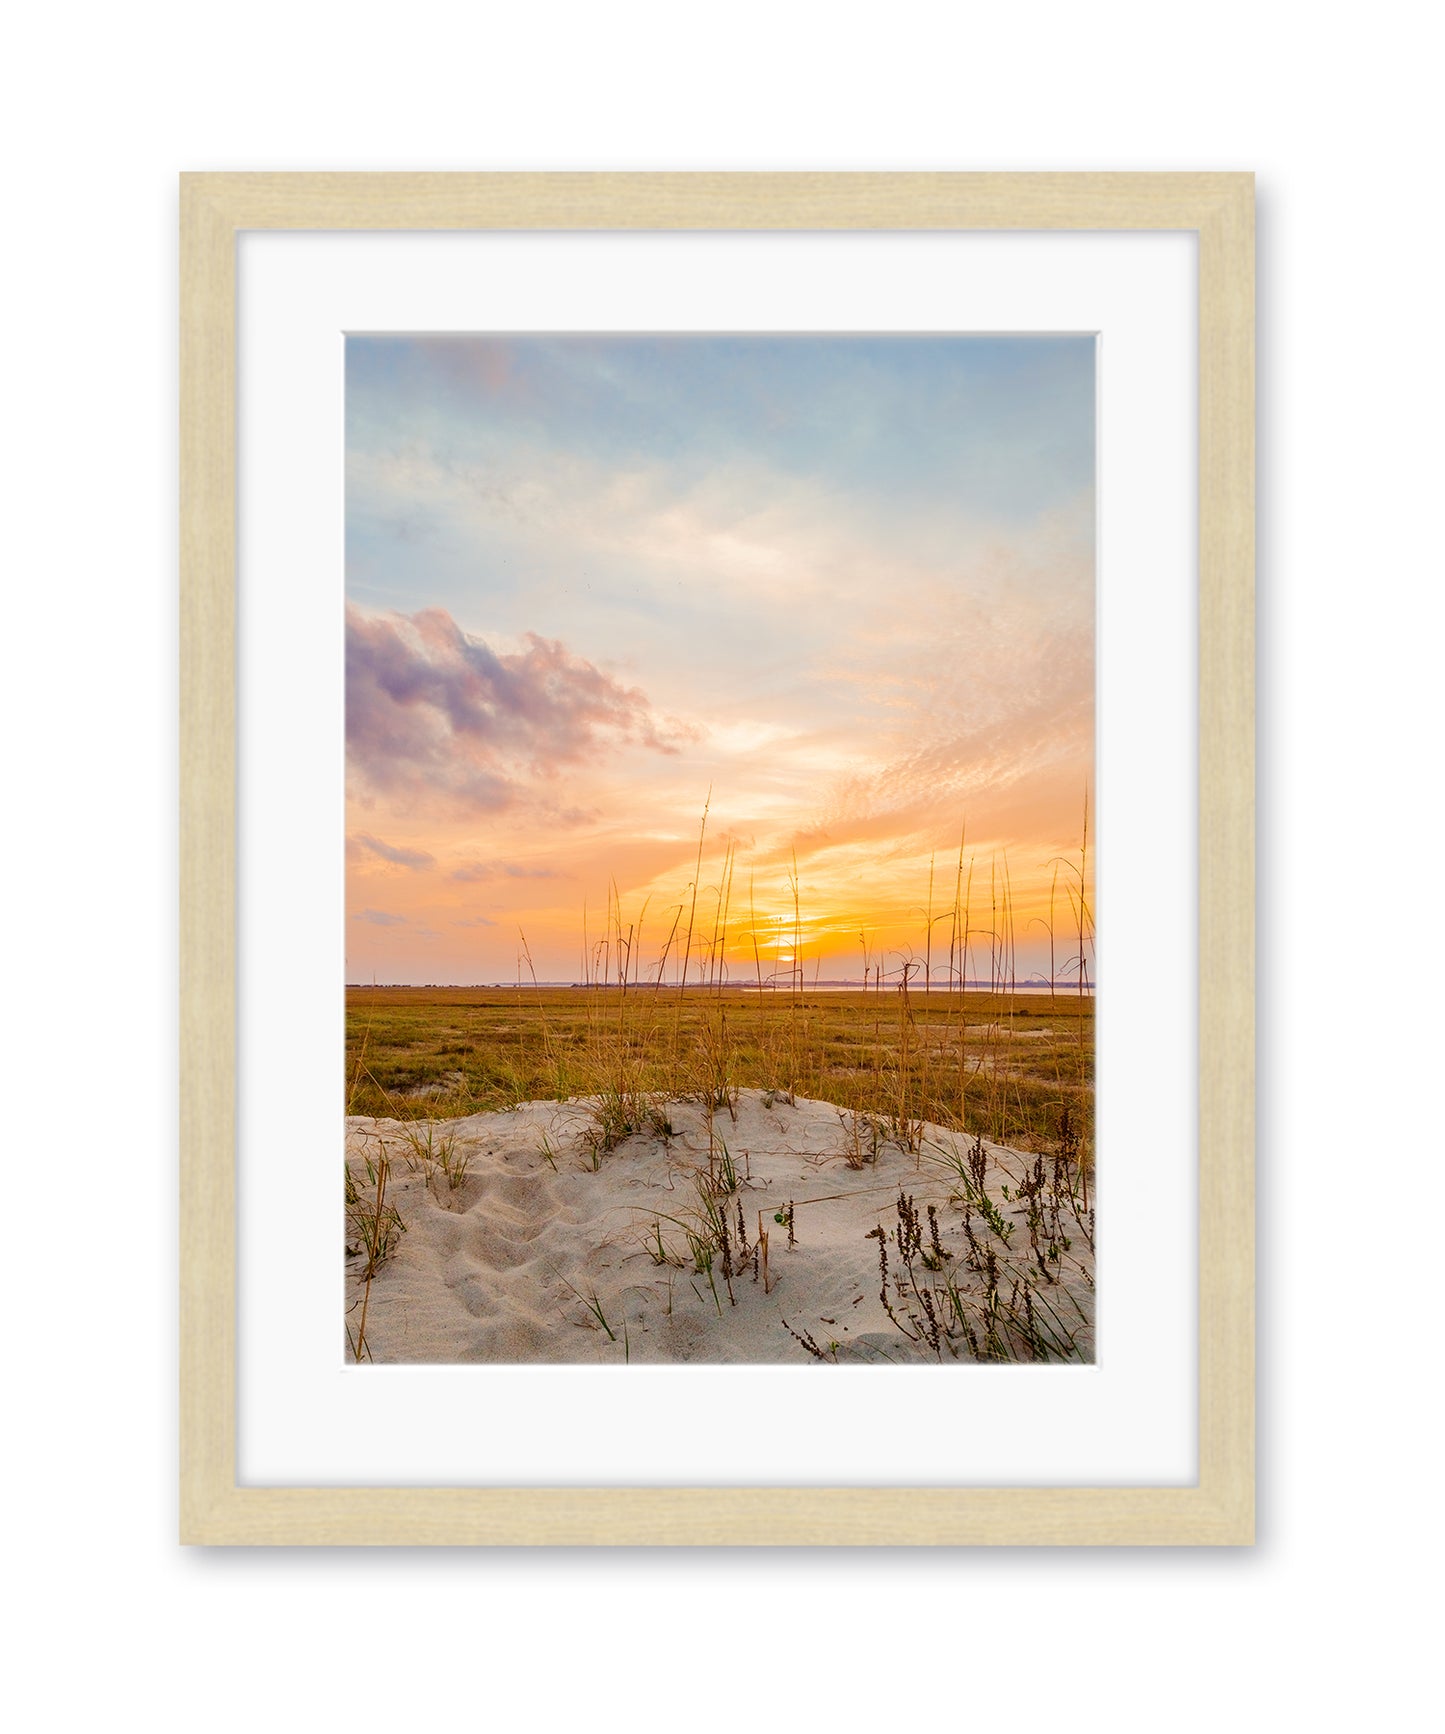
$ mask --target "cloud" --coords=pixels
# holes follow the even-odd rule
[[[554,869],[541,867],[529,867],[510,862],[479,861],[464,864],[453,871],[450,876],[455,882],[474,883],[492,880],[500,877],[512,879],[551,879],[561,877]]]
[[[477,916],[469,918],[452,920],[451,925],[460,928],[493,927],[498,923],[486,917]]]
[[[355,862],[363,861],[369,856],[412,870],[424,870],[436,866],[435,857],[424,851],[391,845],[367,833],[355,833],[347,838],[347,860]]]
[[[432,608],[413,615],[369,616],[347,605],[347,756],[354,779],[374,793],[415,798],[428,794],[464,811],[495,813],[519,803],[538,780],[549,781],[605,749],[631,744],[660,753],[673,754],[687,731],[656,716],[642,691],[624,686],[559,643],[528,633],[521,651],[503,654],[462,631],[446,611]]]
[[[353,919],[384,927],[406,925],[407,918],[394,913],[368,908],[354,914]]]

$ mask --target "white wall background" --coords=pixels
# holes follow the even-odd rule
[[[1121,2],[982,9],[958,4],[657,4],[170,7],[26,8],[6,25],[3,482],[8,997],[4,1346],[12,1703],[23,1727],[387,1728],[435,1721],[550,1728],[578,1719],[867,1729],[904,1715],[951,1726],[1141,1729],[1398,1727],[1429,1711],[1424,1664],[1439,1518],[1435,1307],[1440,1132],[1435,956],[1441,335],[1429,147],[1438,152],[1428,9],[1388,0],[1363,12],[1227,1],[1199,11]],[[1261,1133],[1260,1544],[1250,1552],[725,1553],[181,1552],[175,1534],[175,175],[181,168],[1251,168],[1260,175]]]

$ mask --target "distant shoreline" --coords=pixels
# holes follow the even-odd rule
[[[457,991],[476,990],[530,993],[552,990],[606,992],[617,990],[616,982],[548,981],[522,983],[489,981],[457,982],[346,982],[346,991],[417,990]],[[1078,981],[1047,982],[1038,980],[1002,982],[970,979],[962,983],[909,984],[910,995],[955,992],[1065,994],[1078,995],[1081,991]],[[726,984],[722,991],[755,994],[762,993],[863,992],[898,992],[898,983],[886,983],[882,989],[870,981],[827,978],[796,985],[786,981],[758,984],[755,980]],[[627,994],[654,993],[717,996],[718,985],[692,982],[681,988],[677,983],[628,983]],[[1088,981],[1081,989],[1085,998],[1094,996],[1097,984]]]

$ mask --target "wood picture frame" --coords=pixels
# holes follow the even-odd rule
[[[1253,947],[1254,257],[1253,177],[1245,174],[228,174],[183,175],[180,190],[181,887],[180,1533],[183,1543],[452,1545],[1243,1545],[1254,1539]],[[1185,1487],[308,1487],[239,1485],[236,1468],[236,240],[244,231],[853,230],[1190,231],[1198,238],[1199,855],[1198,1483]]]

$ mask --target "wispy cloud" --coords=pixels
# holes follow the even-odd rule
[[[370,908],[353,913],[353,919],[380,927],[393,927],[407,925],[407,917],[394,913]]]
[[[492,861],[476,861],[464,864],[453,871],[450,876],[453,880],[463,883],[478,883],[502,878],[521,880],[537,880],[558,878],[559,874],[552,868],[529,866],[512,862]]]
[[[424,870],[436,867],[435,857],[427,852],[389,844],[367,833],[354,833],[347,838],[347,859],[355,863],[374,858],[411,870]]]

